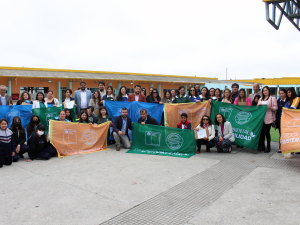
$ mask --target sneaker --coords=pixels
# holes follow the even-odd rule
[[[200,151],[197,150],[196,153],[199,154],[200,154]]]

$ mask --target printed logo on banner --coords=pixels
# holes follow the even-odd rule
[[[161,133],[159,132],[146,131],[145,134],[145,145],[160,146],[161,137]]]
[[[122,108],[118,108],[119,115],[121,115]]]
[[[183,139],[179,134],[175,133],[172,133],[168,135],[166,139],[166,143],[168,147],[172,150],[176,150],[180,148],[183,144],[184,140]]]
[[[56,117],[56,113],[47,113],[45,114],[46,120],[52,119]]]
[[[293,120],[291,120],[287,123],[287,127],[300,127],[300,118],[295,117]]]
[[[30,112],[28,112],[25,117],[26,120],[30,120],[32,115],[32,113]]]
[[[87,145],[92,145],[96,143],[97,141],[98,134],[94,131],[90,129],[85,130],[82,134],[82,137],[81,138],[83,142]]]
[[[135,117],[137,120],[141,117],[140,110],[145,109],[143,108],[138,108],[135,113]],[[151,112],[148,112],[147,110],[147,114],[151,116]]]
[[[64,145],[65,144],[77,144],[77,135],[76,130],[72,129],[64,129],[63,138]]]
[[[227,121],[229,121],[231,114],[233,110],[232,108],[222,107],[220,107],[219,112],[220,113],[222,114]]]
[[[293,143],[299,143],[300,137],[299,139],[300,132],[298,133],[299,132],[295,132],[293,133],[286,133],[282,134],[280,143],[284,145],[286,144]]]
[[[196,116],[199,121],[201,120],[204,115],[210,115],[207,113],[209,109],[206,107],[204,107],[202,108],[197,112],[197,116]]]
[[[192,110],[190,109],[178,109],[178,123],[181,122],[181,115],[182,113],[186,113],[188,117],[188,119],[191,123],[192,121]]]
[[[242,111],[238,113],[235,117],[235,121],[236,123],[241,125],[245,124],[250,121],[251,117],[252,119],[252,114],[250,112]]]
[[[18,116],[20,117],[20,111],[12,111],[14,112],[9,112],[6,114],[6,118],[10,124],[11,121],[12,123],[13,117]]]

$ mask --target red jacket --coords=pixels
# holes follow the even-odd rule
[[[188,129],[191,130],[191,125],[190,121],[187,120],[185,124],[184,125],[184,129]],[[178,128],[182,129],[182,122],[180,122],[179,124],[178,122],[177,128]]]
[[[133,93],[129,95],[127,100],[128,102],[135,101],[135,94]],[[141,102],[146,102],[146,98],[143,94],[139,94],[139,98],[138,101]]]

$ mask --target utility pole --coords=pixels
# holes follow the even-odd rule
[[[226,81],[227,79],[227,66],[226,68]]]

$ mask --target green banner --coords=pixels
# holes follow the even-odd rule
[[[146,154],[159,155],[179,157],[188,158],[196,154],[196,144],[195,135],[193,130],[185,130],[176,128],[157,126],[159,125],[146,125],[144,126],[138,123],[133,123],[132,140],[132,144],[131,149],[126,153]]]
[[[54,106],[51,107],[45,108],[38,108],[32,109],[32,114],[34,115],[38,115],[40,119],[40,123],[44,125],[46,129],[45,132],[48,133],[48,127],[49,123],[48,120],[54,119],[54,118],[59,116],[59,112],[65,108],[62,106],[58,107]],[[71,114],[73,121],[71,122],[75,122],[76,116],[76,109],[74,106],[72,110],[71,108]]]
[[[260,135],[264,120],[267,109],[267,105],[261,106],[237,106],[237,105],[220,102],[212,101],[211,106],[211,119],[214,124],[216,114],[221,113],[225,118],[225,119],[231,123],[235,139],[235,145],[241,146],[252,149],[257,149],[259,141]]]

